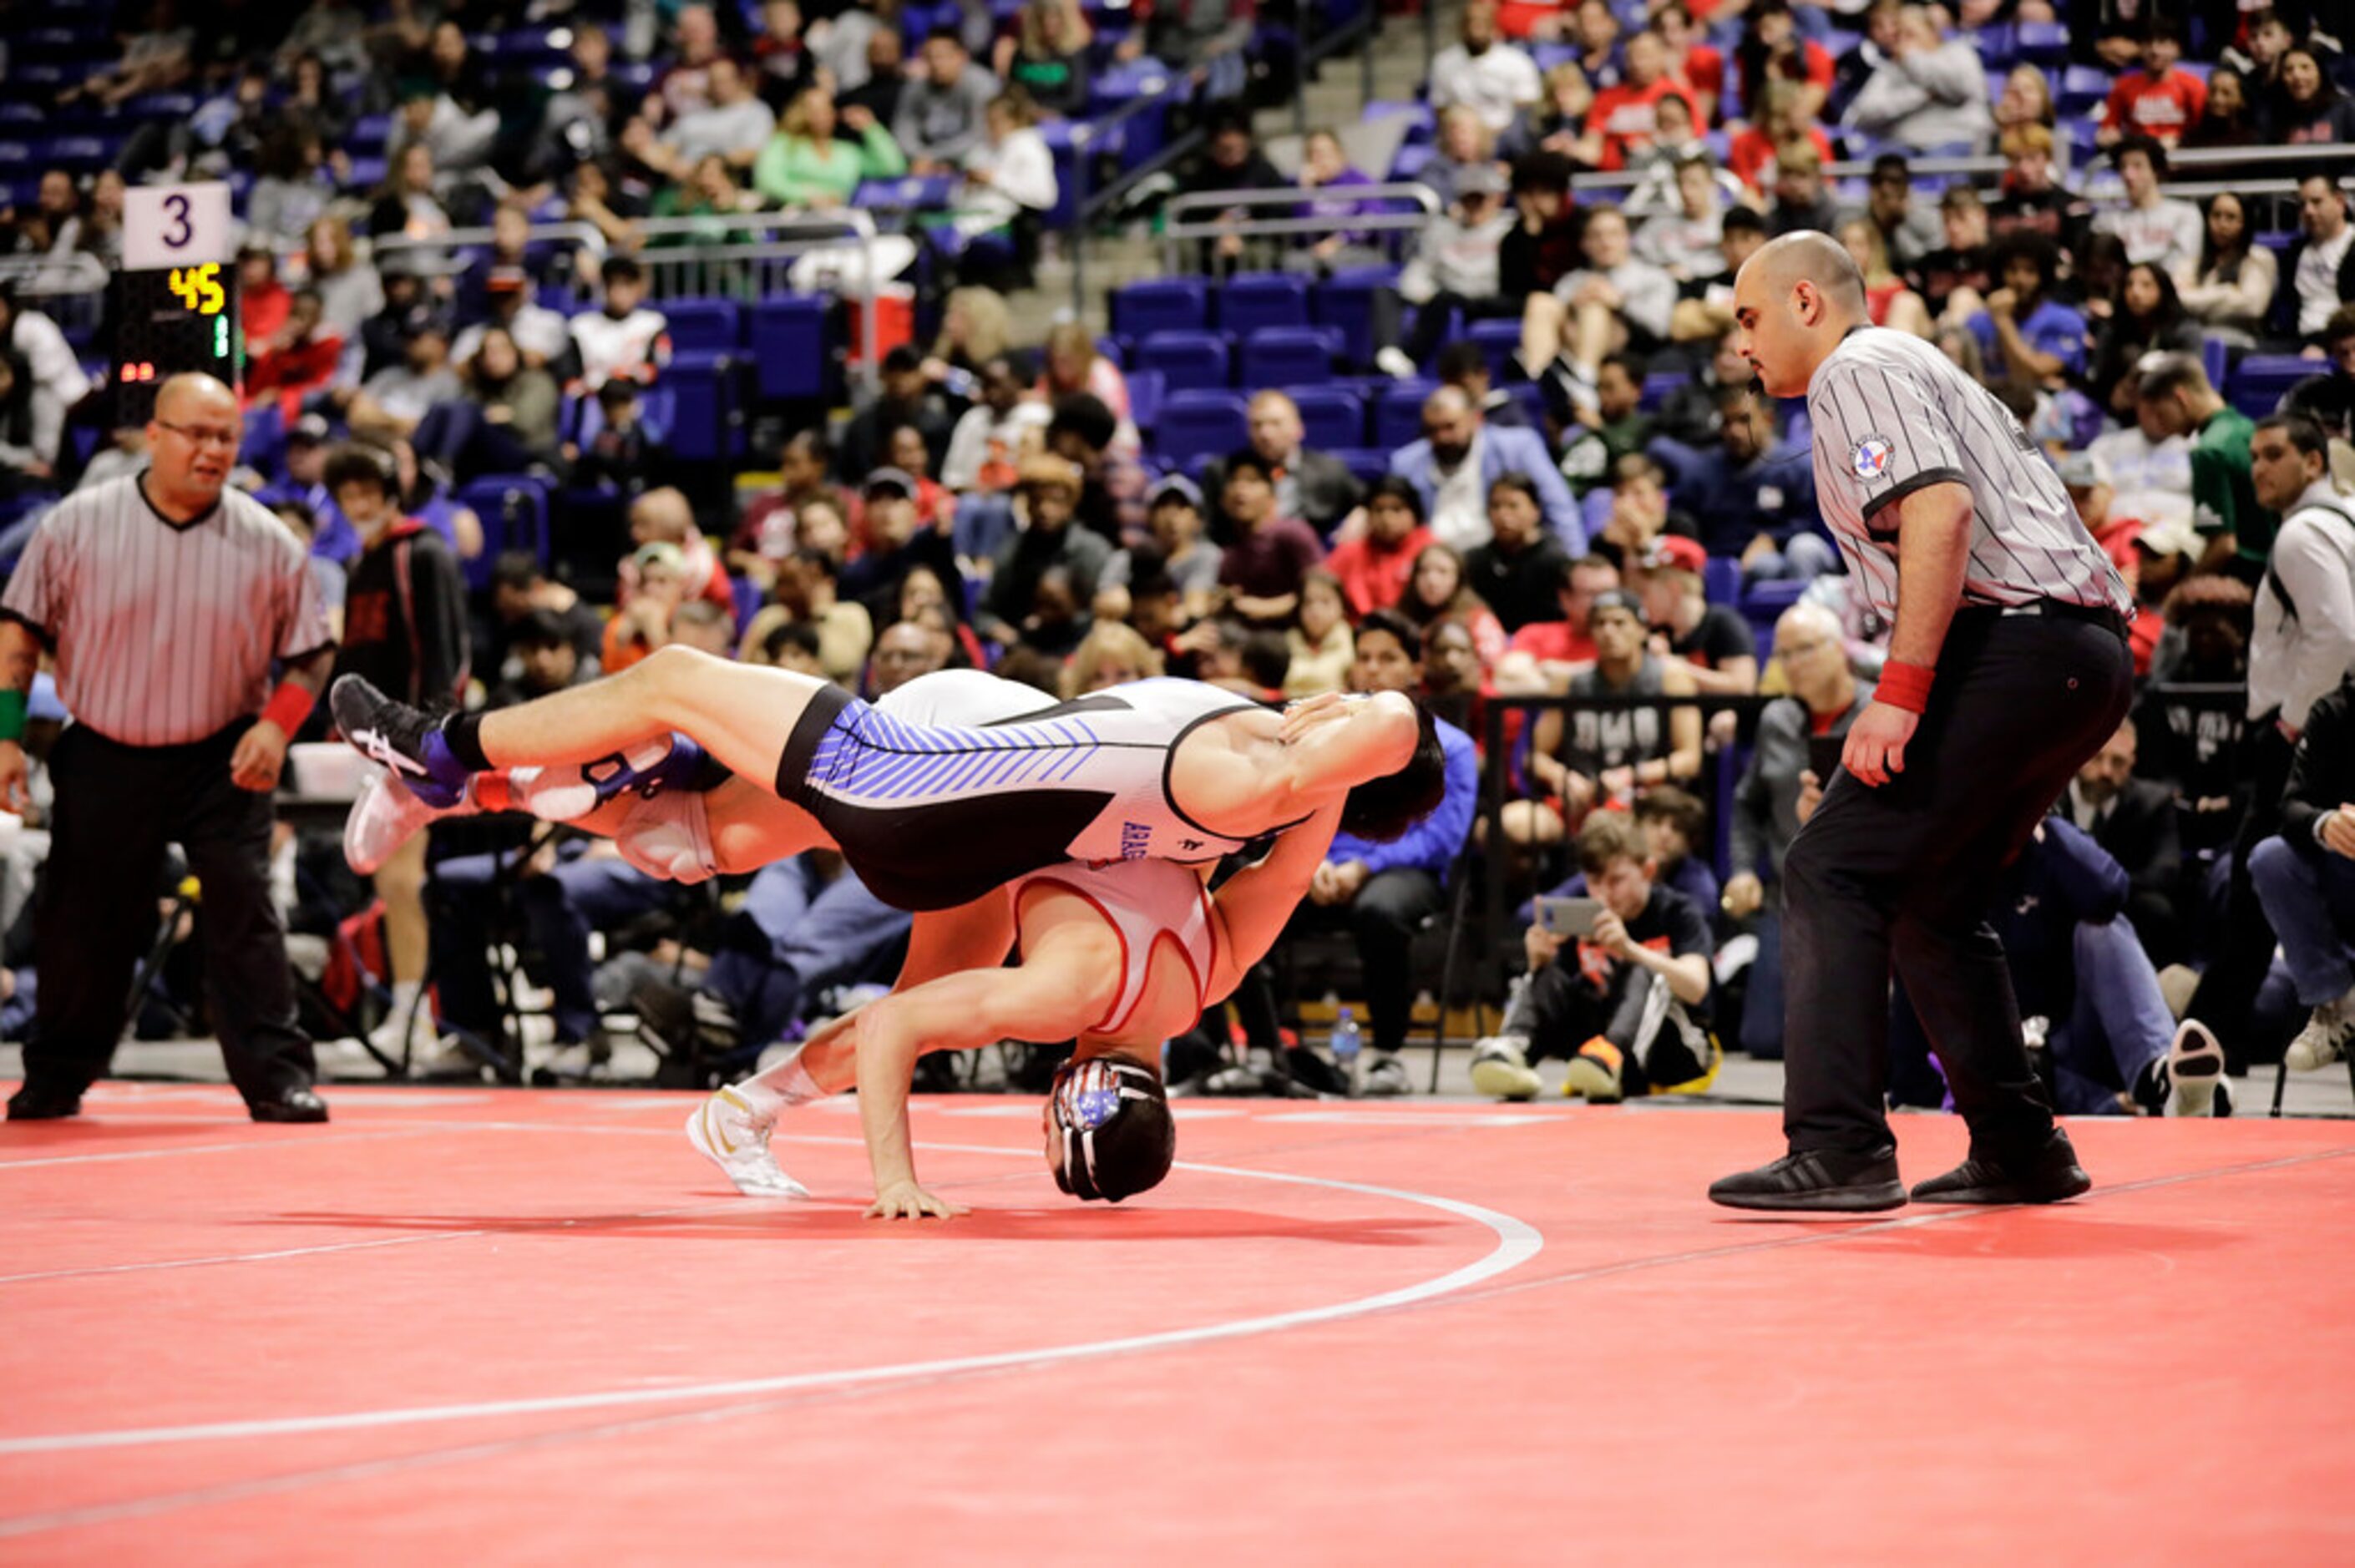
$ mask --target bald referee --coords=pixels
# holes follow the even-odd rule
[[[1807,397],[1819,501],[1858,592],[1894,630],[1874,699],[1854,722],[1824,800],[1790,848],[1784,875],[1787,1157],[1711,1186],[1716,1202],[1748,1209],[1866,1211],[1905,1202],[1884,1106],[1891,968],[1902,977],[1972,1134],[1969,1160],[1912,1191],[1919,1201],[1982,1203],[2058,1202],[2090,1187],[2030,1065],[2001,947],[1987,919],[1996,880],[2080,766],[2117,726],[2132,694],[2122,580],[2083,527],[2052,467],[1997,399],[1923,339],[1868,325],[1863,280],[1841,245],[1808,231],[1764,246],[1740,270],[1733,301],[1738,344],[1769,396]]]
[[[0,599],[0,800],[22,810],[27,768],[20,742],[41,646],[55,652],[59,694],[72,717],[49,761],[55,790],[51,848],[36,924],[38,988],[35,1033],[24,1054],[27,1081],[7,1105],[11,1121],[74,1117],[86,1086],[105,1071],[123,1025],[134,964],[155,927],[159,876],[168,842],[180,842],[200,886],[208,997],[230,1075],[258,1122],[325,1122],[309,1040],[298,1030],[282,923],[268,893],[272,804],[289,737],[308,713],[332,661],[332,642],[302,544],[261,503],[224,485],[240,447],[240,407],[228,387],[206,375],[178,375],[160,387],[146,431],[153,461],[146,472],[78,491],[43,519]]]

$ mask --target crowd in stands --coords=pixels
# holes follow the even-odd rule
[[[2237,162],[2195,202],[2182,194],[2192,150],[2355,148],[2355,75],[2323,8],[1978,0],[1943,5],[1470,1],[1416,105],[1369,107],[1412,127],[1390,164],[1358,168],[1359,126],[1264,147],[1233,89],[1262,37],[1241,5],[762,4],[545,16],[496,4],[367,13],[344,0],[196,26],[158,0],[92,69],[51,82],[46,112],[119,114],[164,99],[182,112],[133,123],[104,169],[37,169],[0,230],[28,264],[119,257],[125,183],[227,175],[240,187],[248,482],[305,537],[334,603],[387,523],[365,482],[446,544],[470,600],[464,701],[507,704],[623,668],[675,641],[881,694],[931,669],[983,666],[1060,698],[1167,673],[1272,703],[1337,689],[1414,691],[1444,716],[1445,803],[1398,844],[1337,842],[1276,959],[1202,1034],[1231,1086],[1317,1075],[1286,1022],[1304,987],[1365,999],[1364,1093],[1402,1094],[1418,993],[1444,989],[1425,933],[1478,936],[1465,973],[1496,977],[1475,1083],[1508,1098],[1539,1094],[1549,1056],[1589,1099],[1707,1086],[1723,1048],[1781,1054],[1776,874],[1870,690],[1889,630],[1854,602],[1818,513],[1806,412],[1754,395],[1729,310],[1732,273],[1767,238],[1803,228],[1835,233],[1864,273],[1873,323],[1932,340],[2017,417],[2133,588],[2141,703],[2023,857],[2002,928],[2058,1094],[2078,1112],[2164,1110],[2159,1064],[2188,1006],[2232,1061],[2326,1065],[2355,1044],[2355,821],[2342,810],[2355,592],[2355,243],[2343,164]],[[498,1035],[512,953],[549,994],[549,1039],[591,1053],[605,1012],[631,1007],[697,1072],[725,1072],[890,973],[908,925],[826,853],[770,868],[719,902],[677,895],[599,846],[438,833],[421,886],[380,885],[389,927],[428,924],[436,1008],[411,1008],[377,1044],[463,1071],[443,1034]],[[1107,336],[1071,321],[1025,342],[991,240],[1035,234],[1061,195],[1045,122],[1088,112],[1092,78],[1150,57],[1199,90],[1182,191],[1295,191],[1296,204],[1227,214],[1183,255],[1198,273],[1115,290]],[[903,179],[933,180],[897,260],[925,279],[911,323],[856,345],[844,396],[767,397],[743,295],[715,306],[664,260],[751,212],[844,210]],[[30,265],[0,291],[0,560],[60,491],[137,471],[143,433],[109,428],[84,350]],[[306,929],[346,934],[358,892],[292,850]],[[1401,176],[1428,187],[1430,217],[1409,233],[1353,227],[1400,208],[1351,191]],[[1927,1054],[1899,1064],[1900,1097],[1943,1097]],[[687,394],[695,357],[733,389],[718,404]],[[686,344],[718,321],[738,362]],[[733,446],[709,429],[724,407],[751,415]],[[842,349],[852,313],[837,302],[818,343]]]

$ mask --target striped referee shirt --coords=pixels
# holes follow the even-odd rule
[[[1945,481],[1964,483],[1971,492],[1974,516],[1962,603],[2010,606],[2044,599],[2126,612],[2132,602],[2121,577],[2084,527],[2054,469],[2009,410],[1930,343],[1897,330],[1864,327],[1852,330],[1815,371],[1807,393],[1818,503],[1864,599],[1887,622],[1894,624],[1898,597],[1898,520],[1892,505],[1915,490]]]
[[[75,720],[123,745],[161,746],[200,741],[260,711],[269,696],[274,661],[295,660],[330,647],[333,641],[303,544],[264,506],[241,492],[227,488],[214,508],[186,524],[169,520],[148,501],[143,473],[77,491],[43,518],[0,599],[0,615],[27,625],[56,653],[59,697]]]

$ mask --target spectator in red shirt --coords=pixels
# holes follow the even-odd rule
[[[1823,164],[1834,162],[1833,147],[1826,132],[1805,109],[1800,85],[1779,79],[1769,84],[1757,120],[1731,138],[1726,165],[1754,196],[1762,197],[1776,178],[1776,149],[1793,137],[1804,136],[1815,146]]]
[[[292,309],[292,295],[277,276],[275,256],[266,244],[249,244],[240,251],[238,259],[240,321],[250,358],[260,356],[286,321]]]
[[[1619,569],[1605,556],[1589,554],[1568,560],[1562,567],[1558,592],[1561,619],[1533,621],[1512,632],[1506,661],[1499,664],[1500,684],[1514,668],[1517,654],[1534,662],[1541,678],[1561,673],[1546,666],[1592,662],[1596,650],[1587,624],[1596,596],[1622,586]]]
[[[1654,23],[1668,51],[1673,74],[1696,109],[1698,123],[1704,128],[1716,122],[1724,76],[1724,56],[1694,26],[1693,9],[1708,9],[1706,0],[1670,0],[1655,13]]]
[[[1373,486],[1365,503],[1365,533],[1337,545],[1327,559],[1326,568],[1339,580],[1353,620],[1375,609],[1395,608],[1404,593],[1417,557],[1435,538],[1424,523],[1421,495],[1410,481],[1388,475]]]
[[[1674,96],[1684,101],[1699,121],[1687,87],[1668,72],[1669,56],[1659,34],[1646,29],[1629,39],[1626,48],[1626,79],[1597,94],[1587,122],[1589,132],[1602,137],[1601,169],[1614,171],[1626,167],[1631,156],[1650,148],[1657,135],[1657,105],[1663,97]]]
[[[1748,10],[1743,38],[1735,52],[1735,65],[1744,105],[1759,104],[1769,83],[1785,80],[1799,89],[1799,104],[1803,119],[1813,120],[1821,114],[1832,89],[1837,68],[1833,58],[1820,44],[1799,36],[1789,0],[1756,0]]]
[[[2104,122],[2095,133],[2098,145],[2113,146],[2128,134],[2146,134],[2170,147],[2177,146],[2204,114],[2208,88],[2200,79],[2178,69],[2184,47],[2181,24],[2160,16],[2152,21],[2143,56],[2144,67],[2123,74],[2105,101]]]
[[[248,408],[256,407],[274,396],[279,401],[285,424],[289,427],[300,417],[303,401],[308,395],[325,388],[336,375],[343,352],[345,341],[323,322],[324,306],[319,293],[307,288],[293,295],[289,311],[277,330],[258,345],[248,366],[245,390]]]

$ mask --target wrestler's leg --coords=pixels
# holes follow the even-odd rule
[[[780,669],[741,664],[673,644],[617,675],[480,715],[476,735],[483,756],[493,768],[586,762],[614,754],[658,734],[676,730],[689,736],[730,770],[755,780],[773,781],[785,746],[811,697],[830,688],[826,681]]]

